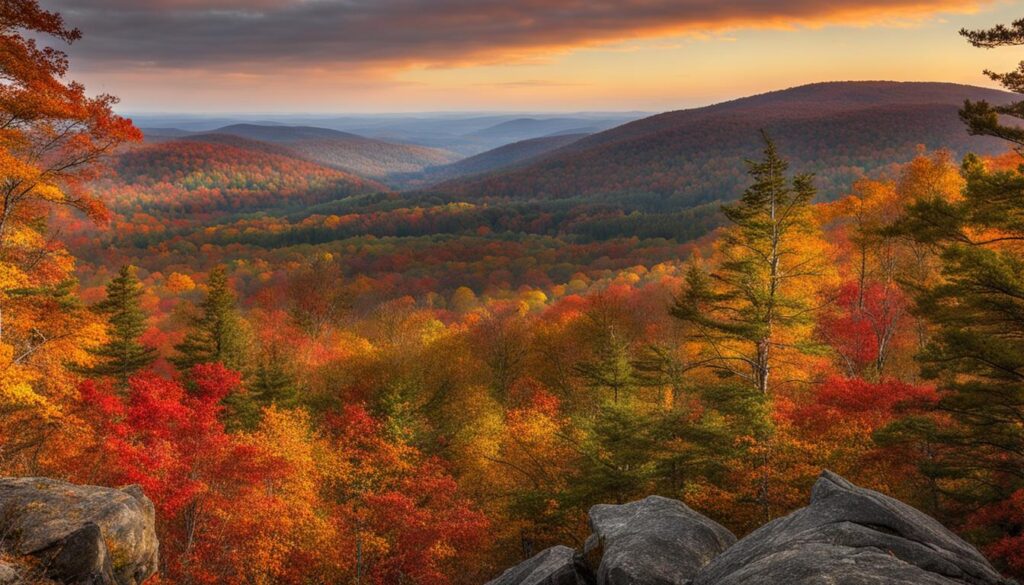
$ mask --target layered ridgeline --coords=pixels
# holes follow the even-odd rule
[[[587,136],[587,133],[566,133],[521,140],[445,165],[428,167],[421,172],[402,177],[405,186],[430,185],[456,178],[477,175],[527,164],[544,155],[572,144]]]
[[[825,197],[839,196],[857,178],[913,156],[918,145],[952,150],[958,156],[970,151],[991,155],[1006,148],[997,140],[969,136],[956,114],[965,99],[1008,103],[1010,93],[949,83],[829,82],[773,92],[701,108],[669,112],[636,121],[581,139],[515,169],[445,182],[431,191],[468,200],[585,198],[589,200],[642,202],[662,210],[686,208],[728,197],[739,192],[746,173],[742,160],[756,155],[759,129],[769,131],[796,170],[817,172],[817,185]]]
[[[412,144],[396,143],[373,139],[350,133],[317,127],[250,124],[233,124],[202,133],[193,133],[172,129],[154,130],[147,135],[156,141],[181,140],[208,142],[220,142],[220,137],[226,135],[274,145],[290,155],[304,158],[312,162],[368,178],[379,180],[384,179],[393,174],[417,172],[429,166],[442,165],[456,161],[460,156],[446,150]]]

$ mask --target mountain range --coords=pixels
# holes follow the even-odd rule
[[[882,173],[893,164],[911,159],[921,148],[993,154],[1003,151],[1000,141],[970,136],[956,114],[964,99],[1006,103],[1011,96],[1001,91],[947,83],[829,82],[782,90],[699,108],[677,111],[646,117],[595,133],[571,133],[579,117],[455,118],[460,133],[504,137],[509,143],[469,157],[431,146],[385,141],[329,128],[285,125],[279,122],[231,124],[203,132],[166,128],[149,130],[147,139],[158,144],[176,143],[225,145],[231,149],[218,153],[218,169],[230,166],[231,152],[243,165],[262,160],[287,160],[293,173],[318,176],[328,169],[346,173],[331,180],[351,183],[356,176],[365,179],[354,192],[401,190],[409,205],[432,205],[436,201],[482,203],[492,206],[536,204],[530,214],[551,206],[543,202],[565,201],[557,207],[566,219],[575,205],[606,209],[600,228],[586,228],[591,236],[637,230],[670,235],[683,233],[643,214],[676,214],[695,209],[705,223],[719,203],[739,196],[747,180],[744,161],[759,154],[762,129],[775,140],[794,171],[816,173],[816,184],[824,200],[842,195],[857,178]],[[176,155],[175,165],[187,160],[201,166],[202,160]],[[540,132],[547,134],[520,140],[511,139]],[[331,203],[320,195],[318,206]],[[166,150],[153,160],[167,158]]]
[[[760,130],[767,131],[797,171],[818,172],[817,184],[825,197],[839,196],[858,177],[878,172],[893,162],[911,159],[919,146],[948,149],[959,155],[969,151],[992,155],[1005,148],[998,140],[969,136],[956,112],[965,99],[1006,103],[1011,95],[995,90],[945,83],[835,82],[809,85],[731,101],[707,107],[659,114],[582,138],[535,158],[529,164],[453,179],[430,188],[431,192],[465,200],[498,199],[522,200],[581,197],[600,200],[645,197],[665,209],[678,209],[738,196],[745,178],[744,160],[755,156],[761,147]]]

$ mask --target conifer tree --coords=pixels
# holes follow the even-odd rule
[[[588,387],[599,390],[605,389],[611,391],[613,403],[618,403],[621,396],[634,385],[633,372],[633,367],[629,358],[629,342],[611,326],[600,331],[596,341],[596,348],[594,359],[577,364],[576,371],[581,376]]]
[[[117,276],[106,285],[106,298],[92,307],[95,312],[105,316],[107,320],[108,342],[87,351],[97,359],[95,363],[90,366],[78,368],[83,374],[92,377],[109,377],[114,379],[120,388],[126,388],[130,377],[137,372],[149,366],[156,358],[156,350],[141,343],[140,338],[146,327],[146,316],[140,306],[140,298],[143,293],[142,287],[136,275],[135,268],[127,265],[121,268]]]
[[[935,380],[939,395],[936,417],[910,417],[893,424],[880,438],[888,441],[913,439],[931,445],[931,456],[919,464],[920,470],[956,504],[986,520],[973,520],[985,540],[996,540],[1019,530],[997,522],[1002,510],[1011,509],[1024,492],[1024,330],[1024,167],[994,169],[975,155],[966,155],[960,171],[966,183],[962,193],[950,197],[921,192],[889,231],[938,251],[942,273],[937,282],[914,285],[916,312],[932,325],[928,342],[919,356],[924,377]],[[967,101],[960,115],[971,133],[1006,139],[1020,154],[1024,146],[1024,129],[1005,125],[999,116],[1024,119],[1024,101],[1002,106]],[[1024,45],[1024,18],[1007,27],[1000,25],[988,30],[960,32],[975,46],[985,48]],[[1024,63],[1017,71],[1003,74],[985,72],[1012,92],[1024,94]],[[1003,558],[1019,558],[1024,548],[1012,535],[994,547]]]
[[[1018,170],[988,170],[979,158],[968,154],[961,169],[967,183],[961,198],[951,200],[925,195],[909,206],[906,216],[890,229],[940,250],[941,280],[935,284],[915,287],[916,312],[935,327],[920,357],[923,376],[937,381],[940,394],[939,410],[957,423],[943,426],[927,438],[946,445],[937,461],[929,461],[925,473],[932,477],[957,479],[958,499],[984,504],[1007,499],[1014,491],[1024,489],[1024,434],[1020,427],[1024,416],[1024,308],[1024,256],[1019,245],[1024,241],[1024,175]]]
[[[764,521],[772,517],[770,485],[773,474],[771,456],[774,431],[770,420],[774,376],[781,355],[812,351],[813,305],[818,278],[824,273],[822,249],[810,205],[815,195],[811,174],[787,178],[788,163],[782,159],[768,135],[762,131],[765,146],[762,160],[747,162],[753,183],[736,203],[722,208],[731,225],[722,236],[717,252],[714,272],[709,272],[695,261],[688,271],[684,288],[672,309],[672,315],[686,323],[694,341],[702,347],[703,355],[699,363],[726,379],[722,389],[744,404],[752,400],[761,406],[744,409],[753,416],[749,424],[757,442],[758,462],[751,464],[759,468],[758,502]],[[732,390],[737,386],[746,393]]]
[[[690,267],[683,292],[672,309],[672,315],[692,326],[692,331],[708,351],[704,363],[724,376],[735,377],[745,380],[762,395],[769,395],[776,352],[789,349],[806,350],[812,348],[805,337],[784,334],[812,323],[812,295],[807,287],[808,282],[823,272],[823,264],[814,245],[808,245],[807,239],[815,236],[816,228],[811,215],[810,204],[815,195],[811,175],[799,175],[789,181],[785,175],[789,164],[780,157],[774,143],[762,132],[765,143],[763,160],[749,163],[749,172],[754,181],[736,204],[723,206],[723,211],[731,225],[722,237],[718,267],[712,274],[695,264]]]
[[[170,360],[181,371],[186,371],[199,364],[219,362],[230,368],[238,370],[242,369],[245,345],[240,317],[237,310],[235,297],[230,288],[224,268],[219,266],[210,272],[207,294],[199,306],[199,314],[192,318],[191,326],[183,341],[174,347],[178,354]]]
[[[967,100],[960,112],[961,119],[966,123],[970,134],[1002,138],[1014,144],[1018,151],[1024,148],[1024,128],[1005,124],[1000,120],[1000,116],[1024,120],[1024,101],[1018,101],[1004,105],[993,105],[984,100],[978,101]],[[973,30],[961,29],[960,34],[976,47],[989,49],[1006,46],[1024,46],[1024,19],[1018,19],[1009,26],[999,25],[987,30]],[[1008,90],[1018,94],[1024,94],[1024,61],[1015,71],[1002,73],[986,70],[985,74]]]
[[[295,380],[288,370],[285,361],[275,349],[258,364],[245,391],[231,394],[225,400],[228,413],[228,424],[230,428],[241,428],[249,431],[257,428],[262,420],[264,408],[274,406],[280,409],[288,409],[297,406],[297,390]]]
[[[266,406],[273,405],[285,408],[294,406],[297,392],[294,378],[288,371],[284,361],[277,352],[273,353],[258,365],[250,389],[257,401]]]

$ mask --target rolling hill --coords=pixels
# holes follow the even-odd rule
[[[759,130],[767,129],[795,170],[818,172],[817,183],[825,199],[839,195],[858,177],[913,156],[919,144],[929,148],[947,148],[960,155],[969,150],[992,154],[1005,148],[1000,141],[969,136],[956,113],[965,98],[1005,102],[1010,94],[988,89],[945,83],[833,82],[815,84],[754,96],[702,108],[671,112],[639,120],[584,138],[513,169],[449,181],[430,189],[457,199],[548,199],[584,197],[593,200],[644,199],[650,207],[662,210],[682,209],[737,196],[745,180],[744,159],[755,156],[760,148]]]
[[[345,132],[317,127],[244,124],[235,124],[216,129],[213,134],[226,134],[284,146],[290,151],[313,162],[373,179],[384,180],[391,174],[417,172],[426,167],[454,162],[459,156],[444,150],[408,144],[399,144],[376,140]]]
[[[291,127],[311,127],[334,130],[388,143],[419,145],[456,153],[462,156],[472,156],[513,142],[557,134],[594,133],[651,115],[643,112],[584,112],[553,114],[537,113],[527,114],[519,113],[430,112],[410,114],[312,115],[287,115],[254,117],[241,115],[230,118],[195,115],[163,115],[143,114],[133,117],[145,133],[147,141],[157,141],[183,137],[192,134],[214,132],[224,127],[237,125]],[[511,122],[526,120],[525,125]]]
[[[584,138],[588,134],[558,134],[551,136],[524,140],[505,145],[443,166],[429,167],[422,172],[411,177],[405,184],[410,185],[420,184],[427,185],[450,179],[490,172],[519,165],[554,150],[564,147]]]
[[[115,161],[116,181],[108,187],[114,211],[139,210],[149,212],[183,212],[191,214],[214,214],[270,210],[314,205],[355,195],[374,193],[388,190],[379,183],[295,156],[285,147],[224,134],[206,134],[183,139],[143,145],[126,151]]]

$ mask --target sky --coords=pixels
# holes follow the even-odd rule
[[[93,92],[120,96],[120,110],[129,113],[351,113],[447,111],[661,111],[691,107],[817,81],[854,80],[945,81],[990,86],[982,69],[1012,70],[1024,56],[1024,49],[974,49],[956,34],[961,27],[982,28],[1024,17],[1024,0],[456,0],[40,0],[42,7],[61,12],[69,25],[80,28],[85,38],[66,49],[72,60],[72,76]]]

